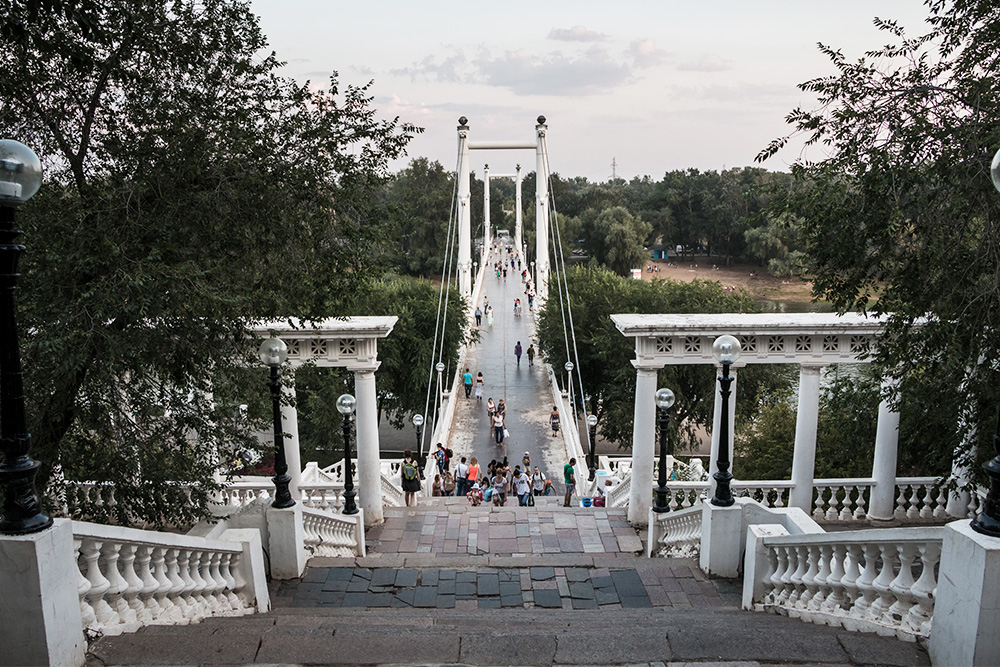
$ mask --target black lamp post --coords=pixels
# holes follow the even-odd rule
[[[596,415],[592,414],[587,417],[587,422],[589,427],[590,445],[589,468],[589,482],[594,482],[596,473],[596,430],[598,419]]]
[[[998,414],[998,423],[993,439],[996,456],[982,466],[990,479],[990,487],[986,499],[982,506],[982,512],[972,520],[971,526],[976,532],[1000,538],[1000,414]],[[1000,192],[1000,151],[999,149],[992,160],[991,169],[991,178],[996,189]]]
[[[667,480],[667,457],[669,416],[668,411],[675,401],[675,394],[669,388],[660,388],[655,395],[655,400],[658,410],[659,444],[659,461],[658,484],[656,491],[656,501],[652,511],[659,513],[668,512],[670,508],[667,499],[668,490],[666,486]]]
[[[423,461],[422,444],[423,440],[422,435],[422,430],[424,423],[424,417],[420,414],[415,414],[412,418],[412,422],[415,428],[415,431],[417,443],[417,459],[420,479],[424,479],[423,467],[424,469]],[[444,364],[438,364],[442,366]]]
[[[15,208],[26,201],[37,192],[41,185],[42,173],[40,161],[31,149],[17,141],[3,139],[0,143],[0,451],[0,485],[3,491],[3,512],[0,521],[0,534],[20,535],[38,532],[50,527],[53,521],[42,509],[34,484],[40,463],[29,457],[30,437],[26,425],[21,360],[16,320],[15,297],[18,261],[25,248],[15,240],[22,234],[15,227]]]
[[[718,440],[717,463],[718,470],[713,476],[716,482],[715,496],[710,501],[713,505],[726,507],[733,505],[735,501],[731,489],[731,483],[733,476],[730,471],[731,463],[729,456],[729,398],[731,394],[731,386],[734,378],[729,375],[730,366],[737,361],[741,353],[740,343],[734,336],[722,335],[714,341],[712,351],[714,358],[722,364],[722,375],[718,377],[721,399],[720,431]]]
[[[354,489],[350,443],[352,414],[355,412],[356,398],[348,394],[344,394],[339,397],[336,404],[338,410],[343,416],[344,458],[343,462],[344,472],[344,504],[342,514],[351,515],[359,513],[355,501],[356,493]]]
[[[567,393],[567,397],[569,408],[569,415],[566,416],[571,420],[575,420],[575,405],[573,398],[572,373],[575,367],[572,361],[567,361],[564,365],[567,375],[567,383],[566,387]]]
[[[288,468],[285,455],[284,438],[280,408],[280,396],[282,385],[279,373],[279,369],[287,357],[287,346],[280,338],[269,338],[260,345],[258,353],[262,362],[270,368],[270,378],[268,382],[272,398],[273,424],[275,455],[275,475],[272,479],[275,485],[275,495],[272,507],[280,509],[290,508],[295,505],[295,500],[291,497],[289,486],[291,479],[287,473]]]

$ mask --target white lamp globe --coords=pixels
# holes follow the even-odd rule
[[[16,140],[0,140],[0,202],[11,204],[20,204],[29,200],[39,189],[42,182],[42,169],[39,157],[29,148]]]
[[[347,416],[354,412],[356,405],[356,400],[354,396],[348,394],[344,394],[337,399],[336,406],[338,410],[342,415]]]
[[[712,348],[713,357],[719,362],[725,364],[731,364],[736,362],[739,358],[741,354],[741,346],[738,339],[730,335],[724,335],[717,338],[714,342]]]
[[[282,365],[287,357],[287,345],[280,338],[270,338],[263,341],[260,346],[258,352],[260,360],[266,365],[272,367],[277,367]]]
[[[662,388],[657,390],[655,397],[656,406],[660,409],[668,409],[674,405],[675,401],[675,395],[673,391],[668,388]]]

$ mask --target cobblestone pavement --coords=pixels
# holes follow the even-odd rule
[[[369,551],[383,554],[410,553],[432,553],[441,555],[635,553],[642,550],[643,545],[635,529],[629,525],[622,510],[591,508],[560,508],[555,498],[540,498],[536,507],[471,508],[464,498],[438,498],[425,502],[419,509],[387,508],[385,524],[367,529],[366,538]]]
[[[274,599],[274,607],[323,608],[335,607],[382,608],[477,609],[525,608],[556,609],[619,609],[660,607],[683,608],[739,607],[740,595],[738,584],[725,580],[708,580],[694,564],[686,561],[676,561],[670,565],[635,567],[558,567],[548,566],[462,569],[458,568],[324,567],[310,568],[302,581],[280,583]]]

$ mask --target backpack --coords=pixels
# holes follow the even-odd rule
[[[402,467],[402,475],[404,479],[409,480],[414,480],[417,476],[417,470],[415,466],[411,461],[406,461]]]
[[[450,460],[453,456],[453,450],[449,448],[445,449],[446,458]]]

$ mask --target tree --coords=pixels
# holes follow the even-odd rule
[[[549,299],[539,313],[538,342],[547,362],[555,368],[562,368],[567,358],[572,358],[582,376],[589,412],[598,415],[602,437],[623,447],[631,446],[635,384],[634,343],[617,330],[609,315],[616,313],[757,312],[758,306],[745,294],[726,294],[718,283],[698,280],[688,283],[658,280],[649,282],[626,279],[591,261],[589,266],[568,268],[567,272],[570,300],[565,319],[568,324],[571,309],[574,326],[577,356],[563,326],[565,296],[560,296],[555,275],[550,288]],[[694,445],[696,426],[711,426],[715,387],[714,369],[707,366],[668,366],[659,372],[659,386],[671,387],[678,399],[672,411],[671,426],[681,447]],[[788,384],[783,369],[777,366],[751,366],[740,371],[740,395],[748,398],[737,402],[740,419],[749,418],[769,393]]]
[[[243,366],[259,368],[248,326],[255,318],[318,318],[345,312],[373,273],[375,250],[385,234],[374,194],[381,190],[388,160],[400,156],[417,127],[377,118],[367,87],[341,87],[335,73],[324,91],[285,80],[247,3],[237,0],[111,1],[87,5],[86,21],[71,12],[38,12],[35,1],[5,0],[0,41],[0,125],[42,155],[48,183],[18,218],[30,239],[20,304],[33,452],[43,463],[41,485],[57,464],[68,478],[108,480],[117,486],[113,520],[120,522],[183,523],[198,515],[217,486],[212,477],[218,458],[236,442],[249,443],[251,425],[232,419],[232,404],[264,391],[258,376],[240,372]],[[193,502],[174,501],[179,489],[170,482],[190,482]],[[93,515],[109,508],[88,507]]]
[[[583,245],[590,256],[620,275],[630,275],[631,269],[642,265],[649,256],[644,248],[644,241],[652,230],[651,225],[632,215],[622,205],[600,210],[589,208],[581,219],[581,233],[586,240]]]
[[[398,242],[395,256],[389,258],[390,263],[406,274],[421,276],[440,274],[445,264],[448,237],[447,233],[449,218],[453,213],[452,209],[455,192],[453,173],[446,172],[438,161],[431,162],[420,156],[412,160],[408,167],[395,174],[387,185],[386,196],[391,221],[396,231]]]
[[[1000,6],[983,0],[930,1],[925,34],[911,38],[895,21],[874,21],[894,42],[851,62],[839,51],[820,44],[837,73],[805,82],[799,87],[818,96],[819,105],[815,110],[794,109],[787,120],[808,144],[822,144],[829,157],[817,163],[798,162],[792,170],[802,187],[791,190],[784,208],[803,218],[806,248],[815,273],[815,290],[839,310],[867,312],[888,317],[886,327],[873,351],[873,358],[886,373],[914,381],[924,394],[914,397],[933,409],[929,416],[948,415],[952,426],[928,453],[934,459],[952,452],[970,433],[984,445],[992,432],[1000,341],[995,334],[1000,321],[998,196],[986,177],[990,158],[1000,143],[1000,60]],[[774,141],[758,156],[765,159],[786,145],[789,136]]]

